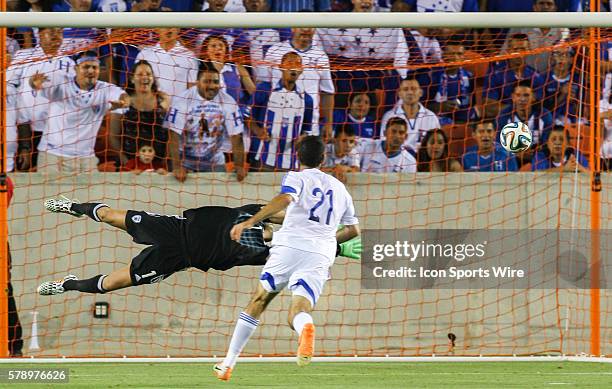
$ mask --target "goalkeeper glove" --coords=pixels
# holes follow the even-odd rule
[[[339,245],[338,243],[336,256],[342,256],[347,257],[353,259],[360,260],[362,251],[362,243],[360,237],[356,237]]]

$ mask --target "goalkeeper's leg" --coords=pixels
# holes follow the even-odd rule
[[[46,200],[44,204],[45,208],[50,211],[56,213],[65,213],[77,217],[85,215],[98,222],[103,222],[126,231],[128,230],[125,223],[125,219],[127,211],[114,209],[103,203],[92,202],[90,203],[81,203],[71,200],[64,196],[59,197]]]
[[[132,281],[130,275],[130,266],[114,271],[107,275],[100,274],[88,279],[83,280],[79,280],[73,275],[69,275],[60,280],[42,283],[37,290],[40,295],[52,295],[61,294],[67,291],[78,291],[88,293],[104,293],[132,286]]]
[[[100,222],[103,222],[117,228],[127,231],[125,220],[126,218],[127,210],[123,210],[113,209],[107,206],[97,209],[97,216]]]

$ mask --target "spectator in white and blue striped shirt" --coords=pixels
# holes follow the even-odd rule
[[[290,170],[298,168],[295,150],[295,143],[301,134],[311,134],[313,107],[313,98],[301,89],[297,82],[302,72],[302,60],[299,54],[292,51],[284,54],[281,61],[282,77],[277,83],[266,82],[259,84],[253,100],[251,130],[257,136],[252,138],[251,153],[255,155],[253,167],[261,171]]]

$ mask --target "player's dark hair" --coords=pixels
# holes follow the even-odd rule
[[[349,123],[345,123],[340,126],[336,128],[334,136],[336,138],[340,136],[342,134],[344,134],[349,137],[352,136],[356,136],[356,134],[354,128]]]
[[[219,72],[215,67],[212,62],[208,61],[202,61],[199,66],[198,75],[198,79],[200,78],[203,73],[215,73],[219,74]]]
[[[438,128],[427,131],[423,138],[417,153],[417,171],[422,172],[431,172],[433,163],[439,163],[442,167],[443,171],[447,172],[450,170],[449,147],[449,141],[447,136],[443,130]],[[432,137],[437,134],[441,134],[444,140],[444,148],[443,153],[440,157],[435,159],[430,156],[427,149],[427,144]]]
[[[400,125],[406,128],[408,127],[406,122],[407,121],[402,118],[397,116],[389,119],[388,123],[387,121],[386,129],[387,129],[393,125]]]
[[[297,143],[297,152],[300,163],[303,166],[314,168],[319,167],[323,162],[325,154],[325,145],[320,136],[305,136]]]

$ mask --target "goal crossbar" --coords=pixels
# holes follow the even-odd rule
[[[417,357],[312,357],[313,362],[329,363],[334,362],[398,362],[402,363],[419,362],[429,363],[434,362],[583,362],[612,363],[612,358],[583,356],[571,356],[559,355],[557,356],[533,356],[477,357],[427,356]],[[0,364],[23,363],[31,364],[60,363],[213,363],[218,362],[223,359],[219,357],[186,358],[180,357],[154,358],[118,357],[115,358],[0,358]],[[295,357],[241,357],[240,362],[254,363],[261,362],[271,363],[280,362],[295,363]]]
[[[112,13],[73,13],[68,12],[46,13],[13,12],[0,14],[0,27],[92,27],[115,28],[174,27],[214,28],[241,27],[264,28],[303,27],[361,27],[365,28],[376,27],[408,27],[421,28],[428,27],[473,28],[500,27],[506,28],[533,27],[571,27],[575,28],[598,27],[612,27],[612,18],[609,13],[569,13],[565,12],[545,13],[528,12],[514,13],[492,13],[488,12],[470,13],[293,13]]]

